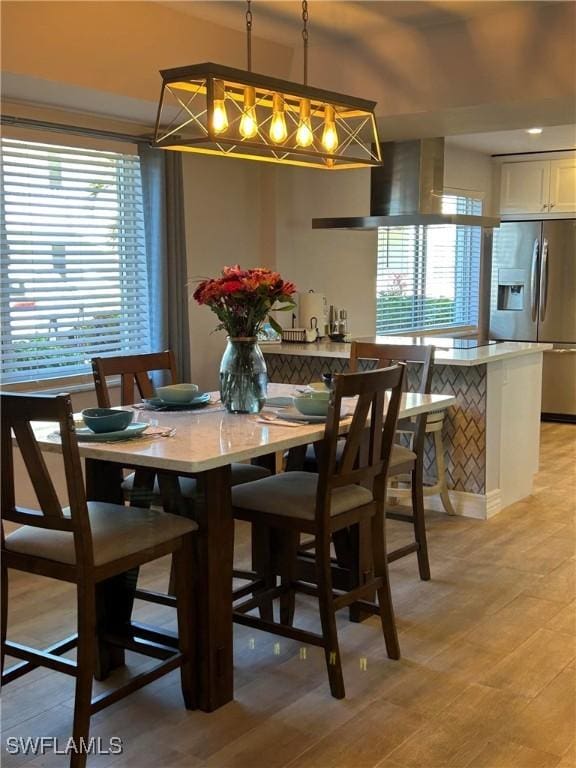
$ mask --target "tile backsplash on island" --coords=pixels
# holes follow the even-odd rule
[[[463,367],[435,365],[432,383],[432,393],[454,393],[458,399],[458,404],[450,408],[445,418],[443,433],[446,450],[446,468],[449,487],[453,490],[482,495],[486,493],[486,366]],[[265,355],[270,381],[299,384],[320,380],[323,372],[345,372],[348,368],[348,359],[325,359],[311,356]],[[433,473],[435,465],[434,446],[431,439],[427,439],[424,468],[425,476]],[[408,391],[416,391],[418,384],[418,372],[408,367]]]
[[[509,505],[533,493],[534,476],[538,468],[542,367],[543,354],[552,347],[548,344],[521,342],[504,342],[469,348],[451,348],[437,347],[431,393],[456,395],[457,401],[445,411],[443,427],[444,444],[450,500],[457,514],[483,519],[491,517]],[[322,372],[346,372],[350,355],[350,344],[321,342],[314,344],[270,344],[263,347],[271,380],[300,384],[320,379]],[[432,474],[433,448],[428,446],[425,464],[425,474]],[[439,496],[431,496],[425,501],[428,508],[442,511]],[[372,337],[379,343],[399,344],[401,337]],[[408,385],[414,391],[418,379],[409,372]]]

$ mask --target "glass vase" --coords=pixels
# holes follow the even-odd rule
[[[268,378],[265,360],[255,337],[247,337],[235,338],[229,337],[226,349],[222,358],[220,368],[220,392],[222,402],[229,413],[258,413],[264,405],[266,398]]]

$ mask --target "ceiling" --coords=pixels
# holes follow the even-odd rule
[[[464,148],[491,155],[498,154],[523,153],[572,149],[576,149],[576,124],[543,127],[542,133],[537,135],[529,135],[525,129],[487,132],[447,137],[448,143]],[[537,127],[528,125],[525,127]]]
[[[328,2],[321,0],[311,0],[309,7],[309,24],[311,43],[316,35],[334,40],[355,40],[360,44],[368,31],[371,35],[380,30],[385,33],[391,26],[398,25],[420,29],[437,25],[458,22],[500,11],[508,5],[514,5],[517,0],[478,0],[474,2],[463,2],[459,0],[428,0],[424,2],[417,0],[335,0]],[[278,43],[300,47],[301,13],[301,3],[288,0],[255,0],[252,5],[253,21],[252,34]],[[218,23],[230,28],[244,30],[246,4],[241,0],[157,0],[162,4],[199,18]]]
[[[309,14],[311,69],[317,85],[336,91],[367,94],[378,102],[377,117],[382,139],[464,134],[463,143],[486,154],[515,151],[530,138],[520,129],[534,125],[562,126],[575,121],[574,94],[558,96],[558,66],[547,66],[570,46],[555,27],[554,44],[533,46],[540,38],[542,26],[551,22],[541,14],[568,5],[554,0],[535,2],[531,0],[477,0],[471,3],[458,0],[309,0]],[[253,36],[278,43],[294,50],[290,80],[301,77],[301,3],[291,0],[253,0]],[[244,32],[246,4],[243,0],[157,0],[160,4],[190,16]],[[540,142],[566,143],[566,136],[555,132],[541,136]],[[490,132],[503,132],[494,145],[480,135]],[[572,61],[567,59],[560,71],[572,71]],[[256,62],[262,61],[256,44]],[[571,24],[566,20],[561,28],[567,30]],[[526,152],[538,142],[532,141]]]
[[[360,93],[378,101],[378,125],[382,141],[446,135],[453,143],[488,154],[546,150],[574,147],[575,88],[576,45],[573,4],[551,0],[515,0],[463,2],[459,0],[389,0],[309,0],[311,69],[317,86],[346,93]],[[53,6],[53,33],[40,24],[41,36],[31,39],[30,24],[39,11],[23,12],[34,3],[4,3],[19,10],[10,59],[3,50],[2,97],[11,101],[51,106],[135,121],[149,128],[153,124],[157,106],[157,70],[204,59],[242,67],[245,53],[245,1],[237,0],[146,0],[149,13],[139,20],[140,44],[129,53],[118,43],[106,52],[83,15],[83,9],[99,5],[95,12],[104,24],[109,13],[111,39],[133,19],[132,2],[78,3],[39,3],[40,7]],[[262,71],[274,70],[274,76],[293,80],[301,78],[301,3],[291,0],[256,0],[252,3],[255,58]],[[527,136],[523,129],[535,125],[549,126],[540,137]],[[80,58],[76,54],[81,46],[92,53]],[[60,31],[65,20],[69,22],[68,37]],[[542,37],[543,27],[551,34]]]

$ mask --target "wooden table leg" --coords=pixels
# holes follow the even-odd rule
[[[117,504],[123,504],[124,500],[121,485],[123,481],[123,474],[121,465],[109,462],[91,459],[85,459],[86,479],[86,494],[88,500],[100,501]]]
[[[254,465],[263,467],[269,470],[272,474],[276,474],[277,470],[276,453],[269,453],[252,459],[251,463]]]
[[[162,506],[165,512],[172,514],[192,517],[193,500],[189,499],[185,500],[181,493],[178,475],[171,473],[162,472],[158,474],[158,483],[162,500]],[[168,591],[168,595],[172,596],[176,596],[176,581],[175,558],[172,559],[169,578]]]
[[[251,563],[252,569],[264,582],[264,587],[257,591],[265,591],[276,586],[276,575],[273,569],[272,554],[272,548],[273,536],[270,527],[262,523],[251,523]],[[274,475],[277,471],[277,457],[275,453],[271,453],[253,459],[252,463],[267,469]],[[269,621],[273,621],[273,603],[271,599],[258,607],[260,617]]]
[[[230,493],[230,466],[216,468],[198,475],[198,493],[195,508],[195,515],[200,528],[197,534],[198,557],[197,576],[197,659],[196,678],[198,682],[198,701],[200,710],[210,712],[220,707],[233,699],[233,633],[232,610],[232,583],[234,527],[232,515]]]
[[[105,679],[113,669],[124,665],[125,661],[124,649],[105,643],[100,636],[105,632],[112,634],[121,634],[123,626],[130,622],[138,573],[138,568],[96,584],[96,599],[98,647],[97,652],[96,677],[99,681]],[[123,477],[122,467],[117,464],[97,460],[85,459],[87,499],[91,501],[101,501],[118,504],[124,503],[121,485]]]
[[[306,457],[307,445],[298,446],[289,450],[287,454],[285,471],[299,471],[303,470],[305,458]]]
[[[350,528],[349,555],[349,563],[351,586],[361,585],[369,581],[372,576],[373,569],[370,520],[363,520]],[[360,622],[372,615],[364,611],[356,604],[352,604],[349,609],[349,619],[353,622]],[[375,594],[367,596],[366,600],[375,600]]]

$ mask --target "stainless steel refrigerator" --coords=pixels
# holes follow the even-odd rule
[[[540,221],[504,222],[494,234],[492,269],[490,318],[490,337],[494,339],[548,342],[554,345],[553,350],[544,353],[542,404],[543,418],[576,422],[576,219]]]

